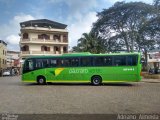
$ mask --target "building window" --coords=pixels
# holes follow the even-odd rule
[[[60,47],[56,46],[54,46],[54,50],[55,54],[60,54]]]
[[[55,51],[59,51],[59,49],[56,45],[54,48]]]
[[[67,47],[65,45],[63,48],[63,52],[66,53],[67,53]]]
[[[29,46],[27,45],[23,45],[25,46],[21,47],[21,51],[29,51]]]
[[[60,35],[54,35],[53,38],[55,40],[60,40]]]
[[[28,33],[24,33],[23,35],[23,39],[28,39]]]
[[[45,46],[41,46],[41,51],[50,51],[50,47]]]
[[[63,35],[63,42],[68,42],[67,35]]]
[[[40,34],[42,35],[38,35],[38,39],[44,39],[49,40],[50,38],[50,36],[45,34]]]

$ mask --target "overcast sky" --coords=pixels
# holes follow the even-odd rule
[[[8,49],[11,50],[18,51],[19,49],[19,44],[20,38],[17,33],[20,33],[20,27],[19,23],[24,21],[36,19],[47,19],[55,21],[66,24],[69,26],[67,28],[69,32],[69,42],[70,50],[73,46],[77,45],[77,40],[81,37],[82,33],[87,32],[89,32],[92,26],[92,23],[96,21],[97,20],[96,13],[101,11],[105,8],[108,8],[112,6],[117,0],[0,0],[0,39],[3,40],[8,43]],[[152,3],[152,0],[140,0],[147,3]],[[140,1],[138,0],[126,0],[126,2],[135,1]]]

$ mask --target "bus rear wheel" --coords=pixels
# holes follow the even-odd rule
[[[91,82],[93,85],[97,85],[96,86],[101,84],[102,82],[102,78],[99,76],[94,76],[91,78]]]
[[[37,76],[37,83],[40,85],[45,85],[46,83],[46,81],[44,77],[43,76],[39,76],[38,78]]]

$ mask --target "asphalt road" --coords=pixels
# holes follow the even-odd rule
[[[100,86],[95,86],[83,84],[53,84],[41,86],[35,84],[23,83],[20,81],[20,77],[0,77],[0,113],[7,113],[5,112],[11,113],[24,114],[22,113],[29,114],[42,114],[40,113],[51,114],[61,113],[70,114],[105,114],[136,113],[160,113],[160,83],[141,82],[137,83],[123,84],[116,85],[112,84],[107,84]]]

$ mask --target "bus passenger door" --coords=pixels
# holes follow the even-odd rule
[[[35,64],[34,59],[30,59],[26,60],[24,64],[23,71],[22,79],[23,81],[32,82],[36,82],[34,72],[35,71],[34,64],[34,62]]]

